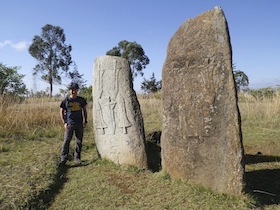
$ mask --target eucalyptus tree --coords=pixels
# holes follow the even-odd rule
[[[52,97],[53,88],[53,84],[61,84],[61,80],[62,80],[61,76],[63,72],[67,74],[69,67],[72,62],[71,54],[72,46],[65,44],[66,37],[65,36],[64,31],[61,27],[48,24],[46,24],[42,29],[41,35],[35,35],[33,39],[33,43],[29,46],[29,52],[38,62],[35,67],[33,73],[34,75],[41,74],[41,78],[49,84],[50,88],[49,87],[50,92],[49,97]]]
[[[143,70],[149,63],[150,62],[148,57],[146,56],[142,46],[135,42],[129,42],[125,40],[118,42],[118,46],[113,47],[111,50],[107,51],[106,55],[108,55],[122,57],[128,60],[129,63],[131,68],[132,78],[136,78],[139,73],[142,77],[144,75]]]

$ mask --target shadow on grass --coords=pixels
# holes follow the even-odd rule
[[[161,148],[160,146],[150,142],[147,142],[147,146],[146,150],[147,154],[148,167],[150,171],[155,172],[159,172],[161,169],[161,158],[160,154],[161,152]]]
[[[147,144],[145,145],[147,146],[146,149],[148,165],[149,170],[153,172],[159,172],[161,169],[161,149],[160,145],[161,131],[157,131],[147,135],[146,140]]]
[[[280,161],[280,157],[276,156],[270,156],[258,154],[255,155],[247,154],[245,156],[245,163],[246,165],[253,164],[269,162],[278,162]]]
[[[261,170],[257,170],[245,172],[245,181],[246,185],[245,192],[248,193],[254,197],[260,206],[271,205],[276,204],[280,204],[280,169],[263,169]],[[255,164],[269,162],[278,162],[280,159],[280,157],[260,155],[245,155],[245,163],[249,165],[250,164]]]
[[[40,210],[47,209],[51,205],[57,194],[59,194],[64,185],[68,180],[67,175],[69,169],[71,168],[80,167],[84,167],[90,164],[91,163],[81,163],[83,164],[66,165],[58,168],[57,172],[54,177],[53,183],[49,186],[48,190],[42,191],[40,192],[38,196],[32,198],[29,202],[28,209],[33,209]]]
[[[253,196],[256,201],[260,207],[266,206],[267,205],[280,204],[280,169],[264,169],[260,170],[256,170],[248,172],[245,172],[245,184],[246,182],[245,192]],[[147,141],[147,154],[149,170],[153,172],[157,172],[161,170],[161,151],[160,142],[161,132],[157,131],[150,134],[146,137]],[[246,154],[244,160],[246,165],[262,163],[276,162],[280,162],[280,157],[276,156],[269,156],[258,154],[254,155]]]

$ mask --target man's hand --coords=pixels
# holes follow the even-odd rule
[[[66,130],[68,126],[67,123],[64,123],[64,127]]]

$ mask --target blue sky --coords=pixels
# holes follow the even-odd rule
[[[32,70],[37,61],[28,53],[28,47],[31,43],[34,36],[41,34],[41,28],[47,24],[63,27],[66,37],[66,44],[71,44],[73,48],[71,54],[78,67],[79,72],[84,75],[88,86],[92,84],[93,66],[94,59],[105,54],[122,40],[135,41],[142,46],[146,54],[150,58],[150,63],[144,71],[144,78],[149,79],[154,71],[157,80],[161,79],[162,66],[166,57],[167,46],[170,39],[183,22],[217,6],[221,6],[227,19],[230,32],[233,55],[233,61],[238,69],[242,70],[249,76],[250,88],[258,88],[280,84],[280,28],[279,24],[280,18],[280,0],[274,0],[197,0],[143,0],[139,1],[127,0],[30,0],[1,0],[0,27],[0,62],[8,66],[21,66],[19,73],[26,75],[24,81],[28,88],[37,91],[46,89],[49,85],[38,78],[34,79],[32,75]],[[140,85],[143,80],[141,76],[134,81],[134,89],[140,93]],[[64,86],[55,86],[56,91]]]

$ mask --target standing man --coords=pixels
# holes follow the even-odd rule
[[[61,158],[59,166],[64,166],[66,163],[68,158],[70,142],[72,138],[75,132],[76,146],[74,152],[74,158],[75,162],[81,164],[81,153],[83,137],[84,127],[87,122],[87,111],[86,107],[87,103],[84,98],[77,95],[79,88],[78,84],[74,83],[71,83],[68,88],[69,90],[69,95],[61,102],[60,109],[60,116],[65,128],[64,141],[62,147],[61,154]]]

